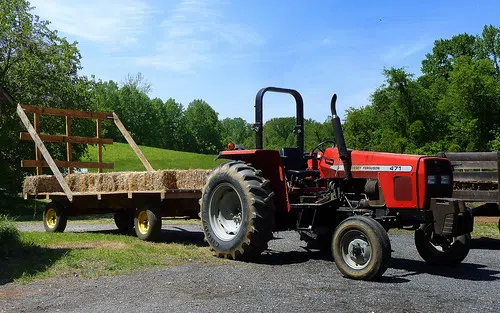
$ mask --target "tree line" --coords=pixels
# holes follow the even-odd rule
[[[440,151],[500,151],[500,28],[487,24],[480,35],[460,34],[448,39],[436,40],[431,53],[427,54],[421,65],[422,75],[417,77],[402,68],[384,69],[385,83],[372,94],[370,104],[362,108],[351,108],[347,111],[345,125],[346,139],[351,148],[404,153],[427,154],[433,155]]]
[[[223,149],[228,142],[240,144],[249,149],[256,147],[252,124],[239,117],[220,119],[218,113],[202,99],[195,99],[185,106],[172,98],[165,100],[150,97],[151,86],[141,74],[130,75],[121,82],[107,81],[81,75],[81,55],[75,42],[69,42],[50,27],[50,23],[32,14],[32,8],[27,0],[0,1],[0,84],[8,89],[16,102],[40,106],[95,111],[116,112],[138,144],[168,149],[213,154]],[[435,41],[433,49],[422,62],[422,75],[417,77],[400,68],[384,69],[385,81],[372,95],[369,106],[347,109],[344,127],[348,148],[405,153],[434,154],[440,151],[496,151],[500,149],[500,28],[486,25],[481,35],[463,34]],[[23,177],[33,171],[20,168],[20,159],[33,158],[33,144],[28,142],[20,143],[18,135],[22,129],[13,106],[3,101],[0,105],[0,192],[19,192]],[[294,133],[295,121],[293,117],[272,118],[264,124],[264,147],[270,149],[295,146],[296,137]],[[305,151],[311,150],[318,142],[333,138],[329,116],[323,121],[305,120]],[[41,132],[55,134],[64,132],[64,120],[56,117],[43,117]],[[74,135],[95,136],[95,125],[87,120],[74,119],[73,128]],[[124,140],[112,122],[103,123],[104,136],[119,142]],[[65,159],[65,146],[51,143],[48,148],[56,159]],[[78,159],[86,153],[88,147],[74,144],[73,158]]]

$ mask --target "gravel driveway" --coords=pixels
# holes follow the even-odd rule
[[[257,263],[232,262],[222,265],[210,265],[194,263],[172,268],[155,268],[145,272],[119,276],[88,279],[77,278],[49,279],[24,285],[8,284],[0,287],[0,312],[500,312],[500,240],[484,239],[473,239],[474,248],[463,264],[455,268],[427,266],[419,257],[414,247],[412,233],[391,233],[393,251],[391,264],[381,282],[354,281],[343,278],[336,269],[334,263],[321,259],[317,253],[305,251],[295,232],[281,232],[270,244],[271,250],[263,255]],[[202,242],[202,234],[197,226],[167,226],[164,235],[187,237],[196,242]],[[113,224],[78,224],[68,223],[68,231],[99,230],[114,229]],[[23,225],[22,230],[42,230],[41,225]]]

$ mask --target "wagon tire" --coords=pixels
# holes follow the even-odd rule
[[[130,232],[134,227],[134,212],[131,210],[123,210],[125,211],[115,212],[113,216],[115,224],[120,232],[125,233]]]
[[[135,231],[138,238],[145,241],[157,241],[160,237],[161,233],[162,221],[161,216],[154,209],[148,208],[141,208],[136,210],[134,220]]]
[[[58,202],[52,202],[47,204],[44,210],[43,215],[43,224],[46,232],[58,232],[63,233],[67,225],[67,214],[66,209],[64,205]]]

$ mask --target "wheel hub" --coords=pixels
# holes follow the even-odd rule
[[[54,209],[51,208],[46,211],[46,213],[45,218],[47,226],[51,228],[53,228],[56,226],[57,220],[57,215]]]
[[[366,267],[371,259],[372,255],[371,247],[369,242],[365,235],[361,231],[353,230],[348,232],[343,236],[341,240],[342,254],[344,260],[351,268],[356,269],[362,269]]]
[[[148,212],[142,211],[140,212],[139,213],[137,218],[138,220],[138,227],[139,231],[143,234],[145,234],[148,232],[149,224],[147,213]]]
[[[211,225],[216,236],[223,241],[229,241],[235,237],[238,233],[242,222],[242,205],[241,200],[238,194],[231,184],[227,183],[222,183],[216,187],[210,199],[209,216]]]

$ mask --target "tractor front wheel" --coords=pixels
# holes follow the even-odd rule
[[[218,257],[239,260],[250,260],[255,258],[267,248],[267,243],[272,237],[274,221],[274,211],[273,194],[268,187],[269,181],[261,176],[260,171],[242,162],[233,161],[224,164],[214,169],[208,178],[200,199],[202,228],[207,242]]]
[[[340,272],[346,277],[361,280],[373,280],[382,276],[388,267],[391,256],[391,247],[388,235],[382,226],[372,218],[364,216],[352,216],[341,222],[333,233],[332,246],[332,251],[335,263]]]
[[[447,240],[441,236],[435,235],[432,230],[432,224],[424,225],[415,231],[415,243],[417,250],[420,255],[427,263],[435,265],[445,265],[452,266],[461,263],[469,253],[471,237],[469,233],[461,236],[456,237],[451,240]]]
[[[47,232],[64,232],[67,224],[67,216],[64,205],[58,202],[52,202],[48,203],[43,213],[43,221],[44,227]]]

